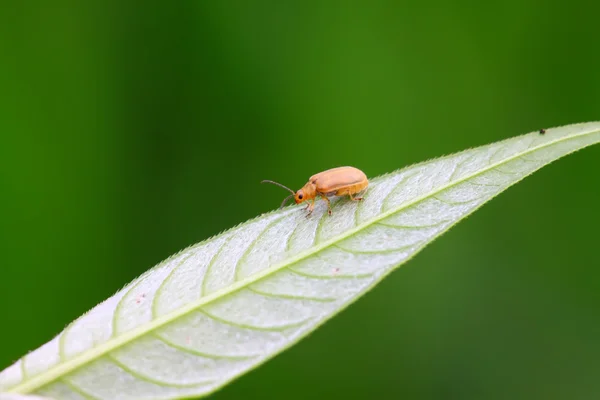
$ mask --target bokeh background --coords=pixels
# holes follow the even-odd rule
[[[314,173],[338,165],[355,165],[373,177],[413,163],[542,128],[600,119],[600,59],[597,18],[600,2],[517,0],[487,3],[476,1],[271,2],[265,1],[187,2],[60,1],[6,2],[0,6],[0,312],[0,370],[52,338],[70,322],[158,262],[185,247],[277,207],[286,192],[259,184],[261,179],[274,179],[297,189]],[[513,187],[447,233],[351,307],[297,345],[213,395],[216,400],[249,398],[276,399],[382,398],[423,399],[587,399],[600,398],[600,257],[598,253],[600,216],[599,145],[560,160]]]

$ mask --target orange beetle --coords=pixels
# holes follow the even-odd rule
[[[332,214],[330,202],[328,197],[348,195],[352,201],[360,201],[364,197],[354,197],[352,196],[366,189],[369,183],[365,174],[360,170],[356,168],[348,166],[343,166],[327,170],[311,176],[309,180],[301,189],[296,192],[281,184],[270,180],[264,180],[260,183],[271,183],[279,186],[291,192],[290,196],[286,197],[279,208],[283,207],[289,198],[294,197],[296,204],[299,204],[305,201],[313,200],[307,207],[309,216],[312,212],[316,201],[316,197],[319,196],[327,202],[329,215]]]

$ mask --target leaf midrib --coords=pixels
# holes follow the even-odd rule
[[[7,393],[29,393],[82,366],[95,360],[129,342],[182,317],[196,309],[237,291],[251,284],[255,283],[336,243],[345,239],[375,223],[412,206],[445,190],[526,155],[556,144],[600,132],[600,128],[555,139],[526,150],[492,164],[460,179],[447,183],[430,192],[416,198],[411,201],[385,211],[340,235],[334,237],[297,254],[289,259],[276,264],[248,277],[236,282],[225,288],[218,290],[172,312],[156,318],[148,323],[133,329],[109,340],[64,362],[60,363],[20,384],[10,389]],[[532,134],[524,134],[522,138]],[[516,139],[519,136],[507,140]],[[19,361],[23,364],[23,358]]]

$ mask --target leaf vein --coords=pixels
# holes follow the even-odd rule
[[[406,176],[399,180],[390,191],[382,200],[378,215],[383,213],[389,208],[387,203],[388,203],[390,197],[394,194],[395,194],[396,190],[402,185],[409,179],[416,175],[416,173],[412,173],[414,174],[406,174]]]
[[[21,382],[27,379],[27,375],[28,376],[25,364],[26,355],[20,359],[20,364],[21,378]]]
[[[519,174],[518,172],[514,172],[504,171],[498,167],[494,169],[494,170],[502,174],[510,176],[514,176]]]
[[[225,239],[219,248],[215,253],[209,262],[207,266],[200,285],[200,297],[204,296],[206,292],[206,285],[207,279],[210,273],[215,261],[221,253],[223,249],[230,241],[234,236],[232,233],[230,236]]]
[[[336,244],[334,246],[346,252],[353,254],[381,254],[396,253],[404,251],[417,245],[422,241],[419,241],[413,244],[404,246],[398,248],[382,250],[353,250],[345,248]]]
[[[61,382],[74,392],[85,398],[89,400],[101,400],[101,399],[88,393],[78,386],[68,380],[64,378],[59,380],[59,382]]]
[[[116,337],[118,320],[120,316],[120,310],[124,303],[124,301],[132,291],[138,287],[144,280],[143,278],[134,283],[122,296],[119,300],[113,312],[111,337]]]
[[[257,331],[270,332],[280,332],[289,329],[299,327],[303,325],[310,320],[314,317],[310,317],[303,320],[288,324],[274,327],[265,327],[257,326],[230,321],[213,315],[209,313],[205,310],[196,310],[196,312],[200,313],[221,323],[239,328]]]
[[[109,353],[104,356],[117,366],[132,376],[142,381],[161,386],[180,388],[187,388],[206,385],[210,384],[215,382],[215,380],[210,380],[202,381],[186,384],[179,384],[158,380],[136,371],[119,360]]]
[[[175,266],[172,269],[169,273],[163,280],[159,286],[156,290],[152,300],[151,309],[151,318],[154,319],[157,315],[157,301],[163,289],[166,284],[172,277],[176,270],[188,260],[193,254],[190,250],[190,254],[185,257],[183,257],[181,261]]]
[[[219,355],[202,352],[186,347],[179,345],[157,333],[148,334],[154,337],[158,340],[162,342],[166,345],[185,353],[202,357],[213,359],[223,359],[235,361],[240,361],[252,359],[260,356],[260,354],[249,355],[239,356],[233,356]]]
[[[333,302],[337,300],[336,298],[331,298],[313,297],[303,296],[288,294],[276,294],[262,291],[254,289],[250,285],[246,289],[252,292],[266,297],[287,299],[294,300],[305,300],[319,302]]]
[[[326,280],[345,279],[366,278],[374,276],[368,273],[364,274],[348,275],[341,274],[321,275],[316,275],[296,270],[292,266],[287,269],[292,273],[305,277],[320,280]]]
[[[453,206],[458,206],[462,205],[476,202],[486,197],[488,197],[484,195],[484,196],[477,197],[473,199],[468,200],[458,201],[443,199],[437,196],[433,196],[434,199],[446,204]]]
[[[439,222],[432,224],[415,226],[403,225],[396,225],[383,222],[379,221],[380,222],[376,222],[376,225],[379,225],[391,228],[398,229],[411,230],[415,230],[431,228],[438,227],[452,221],[447,220],[443,220]]]
[[[479,186],[492,187],[499,188],[503,185],[489,184],[480,183],[472,182],[467,182],[470,184],[475,186]]]
[[[284,215],[277,218],[267,224],[257,235],[251,242],[242,255],[237,261],[234,267],[234,282],[237,282],[239,277],[239,268],[248,256],[260,238],[274,225],[282,220],[286,216]]]
[[[298,230],[299,224],[297,224],[293,229],[291,234],[290,234],[286,240],[286,242],[285,251],[288,252],[291,250],[291,245],[292,239]]]
[[[456,174],[459,170],[459,168],[469,159],[467,156],[467,158],[460,160],[457,161],[459,162],[454,163],[452,172],[451,173],[447,181],[450,182],[454,180]]]
[[[326,220],[326,217],[330,217],[328,213],[329,212],[324,212],[319,219],[316,226],[315,233],[313,241],[313,246],[318,243],[320,242],[321,238],[322,227]],[[331,204],[332,213],[338,202],[334,202],[336,203]]]

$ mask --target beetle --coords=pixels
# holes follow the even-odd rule
[[[308,211],[307,217],[312,213],[315,205],[317,196],[323,198],[327,203],[329,215],[332,215],[331,206],[329,197],[334,196],[343,196],[348,195],[352,201],[361,201],[364,197],[354,197],[354,195],[359,193],[366,189],[369,183],[365,173],[355,167],[347,166],[343,166],[327,170],[311,176],[308,181],[302,188],[295,192],[289,188],[279,183],[268,180],[264,180],[260,183],[271,183],[281,187],[289,191],[291,195],[285,198],[280,207],[282,209],[290,197],[294,197],[295,203],[299,204],[305,201],[313,200],[306,208]]]

